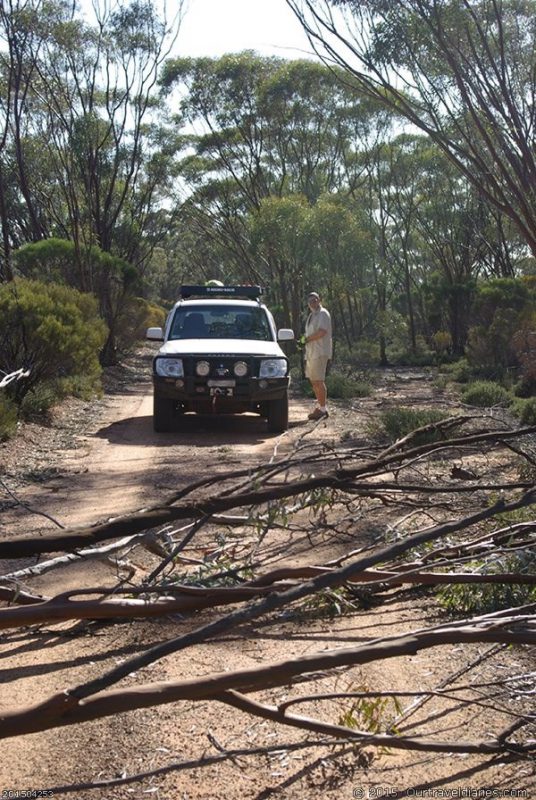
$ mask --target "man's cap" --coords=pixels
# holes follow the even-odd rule
[[[310,298],[314,298],[318,300],[320,299],[320,297],[318,293],[314,292],[309,292],[308,296],[308,300]]]

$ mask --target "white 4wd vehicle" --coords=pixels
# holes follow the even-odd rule
[[[291,329],[276,329],[272,313],[260,302],[261,288],[252,286],[208,286],[181,286],[181,297],[168,316],[165,328],[148,328],[147,338],[164,342],[153,362],[154,406],[153,422],[155,431],[166,432],[172,429],[176,416],[191,411],[203,414],[218,414],[254,412],[266,418],[269,432],[284,432],[288,426],[288,400],[289,372],[288,360],[277,341],[291,341],[295,335]]]

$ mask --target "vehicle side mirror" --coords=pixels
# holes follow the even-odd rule
[[[162,327],[148,327],[146,334],[146,338],[150,340],[163,341],[164,337]]]
[[[295,336],[294,335],[294,331],[291,329],[279,329],[277,335],[278,341],[289,341],[294,340]]]

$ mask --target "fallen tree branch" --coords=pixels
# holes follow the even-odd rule
[[[536,644],[536,621],[533,615],[522,614],[507,616],[504,612],[461,622],[373,640],[359,646],[303,655],[296,658],[261,666],[176,682],[155,683],[105,691],[81,698],[77,689],[63,692],[35,705],[2,712],[0,716],[0,739],[83,722],[127,711],[183,700],[191,701],[213,699],[227,701],[221,694],[234,690],[251,692],[288,684],[296,677],[321,670],[332,670],[340,667],[361,665],[384,659],[410,655],[438,645],[483,642],[514,644]],[[522,753],[536,751],[536,740],[523,745],[495,741],[474,743],[449,742],[448,746],[455,752],[495,753],[507,749]],[[369,734],[358,734],[343,726],[330,726],[323,729],[324,734],[357,738],[364,737],[368,743],[386,745],[386,737],[370,738]],[[389,736],[389,747],[435,750],[434,743],[427,740],[406,740]],[[447,751],[447,743],[439,743],[440,752]]]
[[[50,552],[76,550],[80,547],[166,525],[181,519],[207,517],[236,508],[255,506],[320,489],[351,490],[369,494],[378,490],[377,484],[368,484],[366,480],[390,471],[401,462],[442,450],[486,443],[495,443],[536,432],[536,426],[510,431],[498,431],[476,434],[418,447],[399,453],[392,453],[385,457],[369,461],[357,467],[340,468],[322,475],[229,495],[207,497],[178,505],[162,505],[92,526],[67,530],[60,534],[14,537],[7,541],[0,542],[0,558],[16,558]],[[529,488],[533,485],[524,481],[513,484],[504,485],[503,488]],[[416,485],[411,490],[416,492],[427,489]],[[454,487],[446,485],[444,491],[454,491]],[[396,483],[392,487],[401,492],[400,484]],[[466,490],[475,491],[475,485],[470,485]],[[357,478],[361,478],[362,484],[354,484]],[[225,480],[224,475],[217,478],[221,482]],[[455,490],[459,492],[463,488],[458,485]],[[435,492],[441,489],[435,484]]]
[[[11,373],[4,373],[3,377],[0,380],[0,389],[8,386],[11,382],[20,380],[30,376],[30,369],[21,368]]]
[[[201,610],[207,608],[239,603],[291,588],[289,583],[282,583],[281,578],[276,581],[257,581],[245,583],[237,587],[222,587],[206,588],[177,584],[173,586],[173,593],[179,596],[140,600],[136,599],[111,597],[89,601],[71,600],[70,596],[85,594],[117,594],[117,589],[91,588],[72,590],[64,595],[47,598],[0,587],[0,598],[25,607],[0,609],[0,631],[15,627],[72,620],[123,619],[149,618]],[[420,585],[495,584],[518,585],[536,585],[536,574],[510,573],[479,574],[475,573],[424,573],[417,570],[410,573],[370,569],[354,575],[347,584],[373,583],[382,586]],[[292,587],[296,583],[295,579],[329,574],[331,571],[321,567],[278,570],[275,574],[292,578]],[[143,587],[135,589],[128,587],[120,593],[134,594],[147,593],[147,589]]]
[[[392,559],[417,546],[463,529],[502,512],[516,510],[536,502],[536,491],[525,493],[518,501],[507,504],[502,500],[492,506],[456,521],[448,522],[416,533],[404,540],[379,548],[371,554],[363,556],[355,561],[328,574],[318,576],[303,584],[279,593],[272,593],[266,598],[229,614],[185,635],[156,646],[118,666],[99,678],[78,687],[74,690],[79,698],[85,697],[102,690],[117,682],[130,673],[146,666],[153,661],[201,642],[211,637],[228,631],[243,623],[273,612],[318,591],[337,587],[349,581],[356,574],[363,570]]]
[[[245,712],[281,724],[324,735],[330,735],[337,738],[354,739],[363,745],[385,748],[441,753],[494,754],[510,751],[525,753],[536,751],[536,743],[524,746],[506,741],[506,737],[475,742],[466,740],[446,741],[439,741],[423,737],[413,737],[385,734],[377,734],[352,729],[342,725],[332,724],[300,715],[289,714],[281,711],[278,707],[270,706],[251,699],[235,691],[227,691],[222,696],[214,698]]]
[[[45,512],[37,510],[16,496],[14,492],[6,485],[4,481],[0,479],[0,485],[5,492],[13,499],[16,504],[27,511],[31,514],[41,516],[51,521],[55,525],[61,529],[65,530],[65,526],[52,516]]]

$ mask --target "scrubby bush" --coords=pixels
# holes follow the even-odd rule
[[[523,397],[528,397],[536,394],[536,312],[533,311],[522,316],[518,330],[514,334],[512,338],[512,347],[520,367],[521,379],[516,388],[516,395]]]
[[[506,407],[511,403],[511,397],[508,391],[500,385],[494,382],[481,380],[482,381],[476,381],[468,385],[462,392],[462,400],[465,404],[481,407],[501,406]]]
[[[511,406],[511,410],[513,413],[520,421],[524,425],[536,425],[536,400],[535,396],[530,398],[516,398]]]
[[[449,354],[452,350],[452,337],[449,331],[442,330],[438,330],[431,336],[431,348],[435,351],[437,358],[441,361],[448,357]]]
[[[523,361],[519,358],[526,349],[527,340],[523,333],[524,328],[529,334],[533,329],[533,321],[536,298],[533,283],[527,278],[502,278],[490,280],[479,285],[472,310],[473,326],[469,329],[466,353],[468,359],[478,377],[492,379],[501,378],[508,367],[517,366]],[[529,351],[527,363],[530,364],[533,359]]]
[[[372,388],[370,384],[365,381],[349,378],[338,372],[332,372],[326,376],[326,383],[328,398],[337,399],[349,399],[369,396],[372,392]],[[301,381],[301,391],[308,397],[314,397],[313,390],[309,381],[305,379]]]
[[[356,368],[367,367],[378,364],[380,360],[380,351],[378,343],[369,339],[363,338],[359,338],[352,344],[351,348],[345,343],[341,341],[335,341],[335,354],[338,362],[350,365]]]
[[[388,357],[390,363],[402,366],[419,367],[428,366],[437,362],[437,355],[428,345],[423,336],[417,336],[414,349],[411,348],[408,340],[394,341],[389,349]]]
[[[423,409],[399,407],[383,411],[380,416],[381,431],[386,434],[391,441],[395,441],[422,427],[433,424],[446,419],[447,415],[434,409]],[[417,445],[434,442],[442,438],[440,432],[433,429],[420,433],[413,439],[413,444]]]
[[[107,325],[107,335],[100,352],[101,362],[106,365],[115,363],[120,343],[129,334],[123,334],[122,325],[130,321],[128,309],[140,284],[138,272],[131,264],[117,256],[93,246],[80,253],[74,242],[55,238],[50,238],[39,242],[26,244],[14,252],[14,263],[17,274],[27,279],[34,279],[69,286],[82,292],[90,292],[97,298],[99,314]]]
[[[458,360],[450,364],[443,364],[440,370],[447,375],[452,381],[460,383],[467,383],[474,379],[475,375],[473,369],[465,357]]]
[[[127,300],[121,312],[117,328],[118,333],[117,340],[117,345],[120,351],[128,350],[141,339],[145,339],[147,327],[164,327],[167,312],[162,307],[151,303],[140,297],[132,297]]]
[[[98,356],[106,337],[106,326],[99,317],[95,298],[66,286],[30,280],[19,280],[0,286],[0,369],[7,373],[22,367],[30,370],[29,377],[8,386],[8,394],[20,405],[27,394],[39,387],[52,387],[58,382],[81,375],[95,386],[101,373]]]
[[[536,588],[530,585],[522,584],[487,583],[475,584],[458,584],[448,585],[438,590],[439,603],[450,613],[463,615],[479,613],[490,613],[506,608],[511,608],[536,601]],[[525,574],[534,572],[536,565],[536,559],[533,551],[523,550],[515,554],[491,559],[487,562],[476,562],[468,565],[467,569],[471,571],[486,574],[505,572]]]
[[[372,387],[366,381],[357,381],[353,379],[336,372],[333,372],[326,376],[326,384],[329,397],[340,399],[349,399],[357,397],[366,397],[370,395],[372,391]]]
[[[5,394],[6,393],[0,390],[0,441],[3,441],[11,437],[16,432],[17,418],[17,409],[15,405]]]

